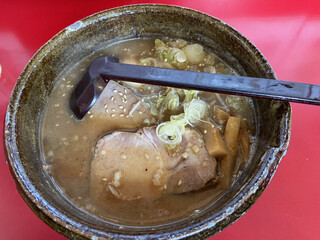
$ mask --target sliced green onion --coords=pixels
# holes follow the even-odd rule
[[[182,113],[178,115],[171,115],[170,118],[171,123],[176,124],[174,125],[185,126],[188,122],[187,120],[184,113]]]
[[[185,97],[184,99],[184,103],[188,103],[192,101],[192,99],[198,95],[199,91],[195,90],[183,90],[184,92]]]
[[[156,129],[156,133],[159,138],[165,145],[168,149],[173,149],[182,142],[182,135],[184,131],[184,126],[179,126],[170,122],[166,122],[159,124]]]
[[[156,49],[158,47],[167,47],[167,46],[164,42],[159,39],[155,39],[155,45]]]
[[[151,67],[157,66],[157,62],[155,58],[147,57],[149,58],[140,59],[140,63],[144,66],[153,66]]]
[[[180,62],[181,63],[186,62],[187,59],[186,58],[185,54],[181,49],[177,48],[171,48],[168,52],[168,57],[167,57],[169,61],[169,62],[174,63]]]
[[[187,45],[183,50],[189,63],[192,64],[200,64],[204,59],[204,51],[202,46],[198,44],[190,44],[192,45]]]
[[[164,96],[160,95],[159,95],[156,100],[156,105],[158,109],[160,107],[162,103],[165,98]]]
[[[157,116],[158,115],[158,111],[156,105],[157,104],[152,104],[152,106],[150,108],[150,112],[153,116]]]
[[[200,121],[202,121],[201,119],[205,117],[207,113],[208,109],[208,107],[206,103],[203,100],[199,99],[194,99],[189,103],[184,104],[184,109],[185,115],[187,120],[190,125],[194,124]]]
[[[179,108],[180,104],[179,97],[177,93],[176,94],[175,90],[173,90],[169,92],[166,97],[164,101],[164,107],[165,107],[170,110],[175,110]]]
[[[214,66],[210,65],[204,68],[204,72],[211,73],[216,73],[216,68]]]

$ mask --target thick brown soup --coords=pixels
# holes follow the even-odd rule
[[[42,128],[42,149],[45,159],[44,168],[68,198],[85,210],[107,220],[128,225],[154,225],[176,220],[195,214],[219,197],[229,188],[239,172],[250,159],[251,154],[254,150],[254,141],[256,125],[251,101],[249,98],[179,89],[112,81],[108,85],[95,105],[82,121],[75,120],[68,106],[70,95],[92,61],[98,56],[111,55],[119,57],[120,62],[168,68],[226,74],[235,74],[229,67],[212,54],[205,51],[200,45],[188,43],[182,40],[160,39],[145,39],[143,40],[131,40],[111,45],[97,52],[63,72],[57,81],[56,86],[50,97],[43,119]]]

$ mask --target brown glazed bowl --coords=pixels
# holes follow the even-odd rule
[[[187,238],[202,239],[216,234],[239,218],[257,199],[268,185],[288,147],[290,135],[291,119],[291,109],[289,104],[268,100],[253,100],[257,118],[258,144],[252,162],[248,164],[229,190],[220,198],[194,216],[183,219],[179,221],[157,226],[145,227],[119,226],[91,215],[85,212],[70,202],[52,182],[43,168],[43,157],[39,141],[41,133],[40,127],[44,109],[57,77],[69,64],[76,63],[94,51],[112,42],[135,38],[168,36],[202,44],[209,50],[213,52],[241,75],[266,78],[277,78],[266,60],[253,44],[238,32],[221,21],[205,14],[188,9],[173,6],[159,5],[132,5],[109,10],[95,14],[73,24],[60,32],[42,47],[34,56],[27,65],[18,80],[11,96],[6,115],[4,136],[8,163],[19,192],[29,206],[41,219],[58,232],[72,239],[176,239]]]

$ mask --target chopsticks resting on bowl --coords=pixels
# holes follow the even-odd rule
[[[83,118],[97,100],[110,79],[121,80],[140,83],[173,87],[177,88],[188,89],[237,95],[259,98],[274,99],[274,100],[295,102],[316,105],[320,105],[320,86],[311,84],[282,81],[271,79],[257,78],[241,76],[206,73],[143,66],[119,63],[118,58],[114,57],[107,56],[97,58],[93,61],[89,68],[75,89],[70,99],[70,107],[75,116],[79,119]]]

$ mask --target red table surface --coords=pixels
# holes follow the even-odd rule
[[[0,124],[3,125],[5,111],[11,92],[18,77],[30,58],[44,43],[61,30],[76,21],[93,13],[117,6],[140,3],[158,3],[178,5],[195,9],[219,18],[237,29],[253,42],[264,54],[277,74],[279,79],[293,81],[320,84],[320,1],[316,0],[226,0],[150,1],[122,1],[118,0],[86,1],[22,1],[14,0],[6,1],[2,0],[0,6],[0,62],[2,69],[0,80]],[[319,157],[320,153],[320,107],[297,104],[292,104],[293,113],[291,143],[287,154],[283,159],[272,181],[267,189],[249,211],[235,223],[217,235],[213,239],[227,240],[232,239],[260,240],[297,239],[320,239],[320,185],[319,181],[320,165]],[[5,161],[3,148],[0,149],[0,239],[34,239],[65,239],[41,221],[27,206],[18,193]]]

